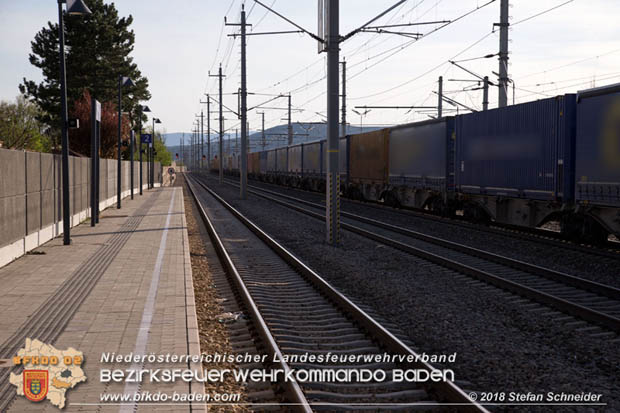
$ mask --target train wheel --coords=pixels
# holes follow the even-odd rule
[[[385,205],[387,205],[394,208],[400,208],[401,206],[400,202],[398,198],[392,191],[389,191],[385,193],[383,197]]]
[[[445,216],[448,214],[447,211],[447,207],[443,201],[443,200],[437,197],[434,197],[428,204],[429,207],[432,212],[437,215],[441,216]]]
[[[586,215],[566,215],[561,221],[561,232],[565,238],[575,242],[583,242],[596,245],[601,245],[607,242],[609,234],[607,230],[597,221],[591,217]]]
[[[490,222],[490,218],[486,212],[480,207],[471,203],[464,206],[464,218],[469,221],[479,224],[487,224]]]
[[[358,188],[354,186],[350,186],[347,192],[347,197],[354,200],[358,200],[363,201],[363,195],[359,188]]]

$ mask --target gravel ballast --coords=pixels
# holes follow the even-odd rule
[[[556,392],[577,393],[585,392],[602,393],[606,407],[589,407],[594,411],[620,410],[620,355],[617,335],[614,341],[594,338],[577,330],[567,330],[565,323],[554,320],[559,314],[532,304],[525,300],[412,256],[344,231],[338,249],[325,244],[324,223],[252,195],[245,201],[239,200],[239,190],[229,185],[221,185],[211,178],[208,185],[231,203],[354,301],[372,308],[383,318],[397,324],[416,345],[417,351],[429,354],[458,353],[456,364],[442,367],[455,369],[457,380],[471,381],[473,390],[488,392],[530,392],[537,393]],[[547,406],[539,407],[538,411],[560,410]],[[561,409],[582,411],[587,410],[584,406]],[[537,410],[532,406],[516,410],[526,411]],[[486,233],[486,245],[494,242]],[[516,301],[526,302],[525,307]]]
[[[201,230],[200,216],[196,210],[192,197],[184,187],[184,198],[188,232],[197,317],[199,330],[200,346],[202,354],[230,354],[234,352],[231,346],[229,333],[224,324],[219,321],[220,316],[224,311],[219,302],[221,298],[215,286],[212,276],[211,266],[218,262],[210,262],[208,257],[216,257],[206,233]],[[227,380],[222,382],[204,382],[205,394],[241,394],[241,403],[246,401],[246,388],[241,384],[231,379],[227,375]],[[244,405],[228,405],[224,406],[210,405],[208,410],[215,412],[250,412]],[[220,362],[207,363],[203,363],[204,369],[234,369],[240,367],[232,363]],[[174,186],[183,186],[183,177],[179,177]]]
[[[447,222],[440,222],[401,211],[353,202],[344,199],[340,202],[342,210],[382,221],[405,228],[498,254],[583,278],[620,288],[620,253],[617,259],[603,257],[596,255],[512,237],[510,233],[500,234],[484,231]],[[324,194],[295,190],[284,187],[250,181],[251,185],[318,203],[324,200]]]

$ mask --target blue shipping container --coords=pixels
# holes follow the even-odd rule
[[[455,170],[457,190],[463,193],[481,194],[544,200],[573,200],[574,185],[575,95],[567,95],[548,99],[458,116],[456,120],[456,151]]]
[[[453,191],[454,183],[453,165],[454,159],[453,137],[454,129],[454,117],[447,117],[440,120],[432,120],[393,127],[390,131],[389,150],[389,177],[391,185],[405,185],[412,188],[420,188],[438,191]]]
[[[578,201],[601,205],[616,206],[620,205],[620,92],[598,96],[588,97],[580,100],[577,105],[576,163],[576,183],[575,194]]]

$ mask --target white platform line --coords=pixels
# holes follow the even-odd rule
[[[163,258],[165,252],[168,232],[169,227],[176,194],[176,187],[173,190],[165,225],[162,235],[159,249],[148,294],[146,300],[133,354],[138,355],[146,354],[146,349],[148,342],[148,338],[153,316],[155,303],[161,271]],[[139,384],[136,382],[127,382],[124,389],[124,394],[128,395],[132,395],[138,392]],[[118,412],[125,413],[135,412],[136,403],[122,405]],[[142,364],[133,363],[130,370],[138,370],[142,368]]]

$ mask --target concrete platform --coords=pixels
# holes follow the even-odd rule
[[[151,383],[146,379],[141,383],[101,383],[100,369],[199,369],[201,363],[103,363],[101,355],[105,353],[148,355],[200,355],[200,351],[182,187],[168,187],[151,190],[124,201],[122,209],[111,208],[103,212],[98,225],[93,229],[88,222],[72,229],[72,246],[63,246],[61,236],[36,249],[37,255],[27,255],[0,269],[0,358],[7,359],[13,357],[16,343],[23,347],[25,338],[39,339],[61,351],[71,347],[84,353],[83,371],[88,379],[67,391],[65,411],[199,411],[205,408],[200,404],[166,404],[101,402],[102,395],[140,392],[185,393],[203,392],[203,386],[197,382]],[[44,411],[59,411],[47,400],[35,404],[22,396],[15,396],[9,408],[9,412]],[[0,367],[0,392],[9,385],[14,396],[16,387],[8,383],[7,373],[11,367]]]

